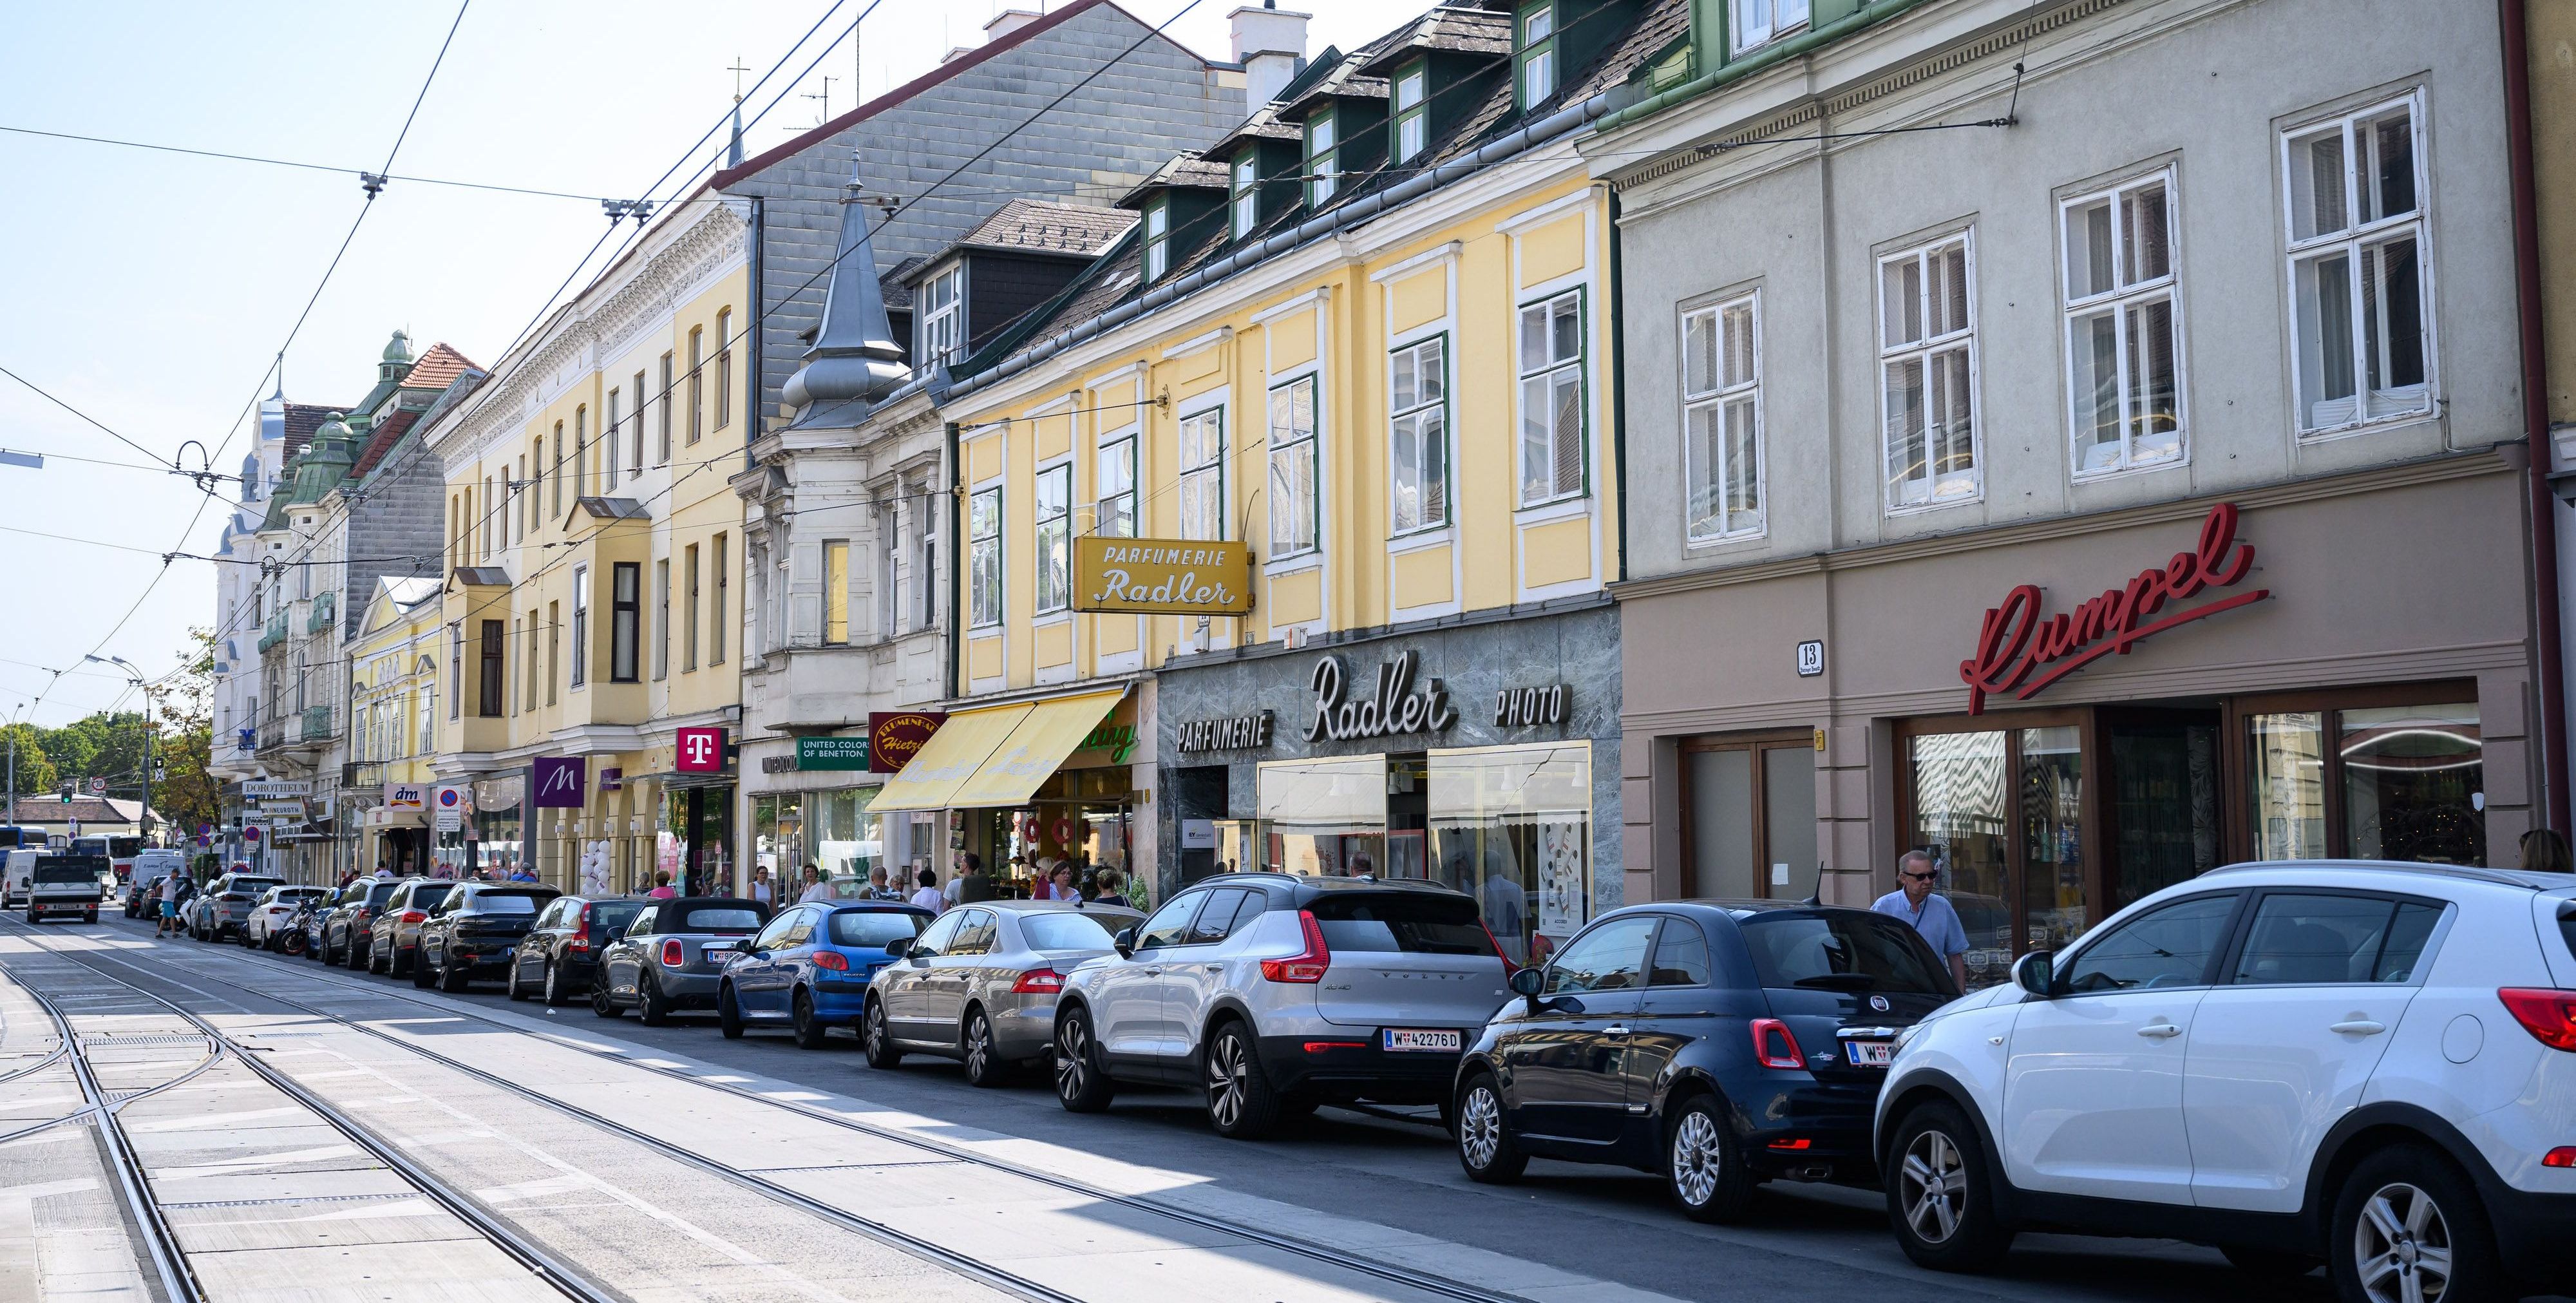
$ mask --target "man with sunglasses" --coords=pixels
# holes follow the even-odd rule
[[[1911,924],[1936,953],[1946,958],[1960,991],[1968,989],[1964,954],[1969,947],[1962,922],[1950,901],[1932,891],[1939,874],[1931,856],[1922,850],[1908,850],[1896,866],[1900,889],[1880,897],[1872,906],[1874,911],[1899,918]]]

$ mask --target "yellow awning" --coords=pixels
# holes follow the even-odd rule
[[[1060,766],[1125,695],[1124,688],[1036,702],[1001,745],[993,750],[977,771],[951,794],[947,804],[953,807],[988,807],[1021,805]]]
[[[942,809],[954,805],[951,795],[974,775],[1033,709],[1027,703],[950,713],[931,737],[887,783],[869,807],[871,812]]]

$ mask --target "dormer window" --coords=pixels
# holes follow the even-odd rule
[[[1144,217],[1144,268],[1147,281],[1159,280],[1167,271],[1169,264],[1169,211],[1167,202],[1157,201],[1146,209]]]
[[[958,265],[938,274],[923,283],[919,301],[919,357],[921,366],[930,366],[955,360],[963,351],[964,329],[964,310],[962,297],[963,267]]]
[[[1391,121],[1393,160],[1398,163],[1409,162],[1426,148],[1428,141],[1427,71],[1423,64],[1417,63],[1397,74],[1393,91],[1393,113]]]
[[[1248,149],[1232,164],[1230,188],[1234,238],[1241,239],[1252,233],[1258,223],[1258,178],[1256,156],[1252,149]]]
[[[1523,10],[1519,16],[1518,72],[1519,107],[1525,111],[1547,100],[1556,91],[1554,0],[1539,0]],[[1808,0],[1794,0],[1803,7]]]
[[[1310,207],[1321,207],[1337,190],[1339,174],[1337,129],[1332,112],[1328,108],[1309,118],[1306,124],[1306,168]]]
[[[1805,30],[1809,25],[1811,0],[1730,0],[1734,21],[1732,25],[1732,51],[1739,55],[1781,38]]]

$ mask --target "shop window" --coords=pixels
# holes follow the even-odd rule
[[[1886,440],[1887,507],[1894,510],[1975,498],[1981,491],[1981,471],[1976,450],[1972,262],[1969,240],[1965,234],[1881,259],[1879,267],[1883,424]]]
[[[1970,946],[1965,958],[1971,990],[2004,981],[2014,956],[2031,947],[2052,947],[2081,933],[2083,922],[2081,756],[2070,726],[1916,735],[1907,739],[1907,847],[1932,856],[1940,890],[1958,912]],[[2025,905],[2034,905],[2027,930],[2019,924]]]
[[[2378,421],[2420,416],[2433,410],[2432,341],[2423,285],[2426,235],[2420,199],[2423,178],[2419,100],[2412,97],[2339,118],[2294,128],[2281,137],[2286,186],[2297,425],[2303,435],[2336,432]]]
[[[2179,326],[2172,242],[2172,172],[2166,171],[2112,189],[2071,199],[2061,206],[2066,263],[2064,284],[2074,473],[2080,476],[2173,462],[2184,454],[2184,432],[2178,376]]]
[[[1522,307],[1519,314],[1519,349],[1521,452],[1519,504],[1524,507],[1578,494],[1585,488],[1582,292],[1571,291]]]
[[[1391,531],[1400,534],[1447,525],[1447,498],[1445,337],[1432,337],[1391,352],[1390,456],[1392,464]]]
[[[1064,610],[1069,606],[1071,585],[1069,550],[1073,466],[1068,462],[1038,471],[1034,478],[1033,508],[1034,574],[1035,613],[1043,615]]]
[[[1212,408],[1183,417],[1179,426],[1180,504],[1181,537],[1196,540],[1223,540],[1226,536],[1226,518],[1223,408]]]
[[[2376,705],[2248,713],[2250,808],[2255,859],[2358,858],[2470,865],[2486,864],[2482,738],[2474,702],[2421,705]]]
[[[1131,431],[1101,444],[1097,454],[1096,487],[1099,495],[1096,501],[1093,533],[1104,537],[1135,537],[1137,528],[1136,473],[1137,436]]]
[[[1431,876],[1476,898],[1487,924],[1514,963],[1537,962],[1581,929],[1591,910],[1592,770],[1589,742],[1562,743],[1430,751],[1427,772]]]
[[[1694,542],[1760,534],[1764,528],[1760,418],[1758,297],[1749,295],[1684,316],[1683,396],[1687,425],[1686,536]]]
[[[1681,752],[1687,795],[1684,807],[1682,897],[1807,899],[1818,891],[1819,875],[1813,746],[1810,735],[1686,742]]]
[[[641,564],[633,562],[617,562],[612,566],[612,624],[610,678],[613,683],[632,683],[638,681]]]
[[[968,539],[970,590],[970,626],[979,628],[1000,625],[1002,618],[1001,491],[999,486],[971,495]]]
[[[1308,374],[1268,391],[1269,493],[1270,549],[1272,559],[1306,554],[1317,549],[1319,533],[1317,418],[1317,377]]]
[[[804,856],[816,864],[828,880],[839,878],[854,880],[853,885],[863,885],[869,872],[883,864],[882,816],[866,809],[877,793],[875,788],[809,792],[804,799],[811,839]]]
[[[849,541],[835,539],[822,542],[823,586],[822,602],[824,615],[822,639],[826,645],[846,645],[850,640],[849,609]]]
[[[1258,776],[1258,810],[1267,830],[1262,869],[1316,876],[1346,876],[1375,872],[1385,859],[1388,771],[1386,756],[1373,755],[1261,763]]]

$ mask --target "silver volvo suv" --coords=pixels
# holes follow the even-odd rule
[[[1056,1008],[1054,1053],[1057,1093],[1068,1111],[1106,1109],[1121,1082],[1202,1089],[1214,1130],[1233,1138],[1258,1138],[1282,1119],[1329,1101],[1438,1102],[1445,1108],[1464,1047],[1509,997],[1507,962],[1469,895],[1426,882],[1243,873],[1222,875],[1194,884],[1116,939],[1116,953],[1085,961],[1067,974]]]

